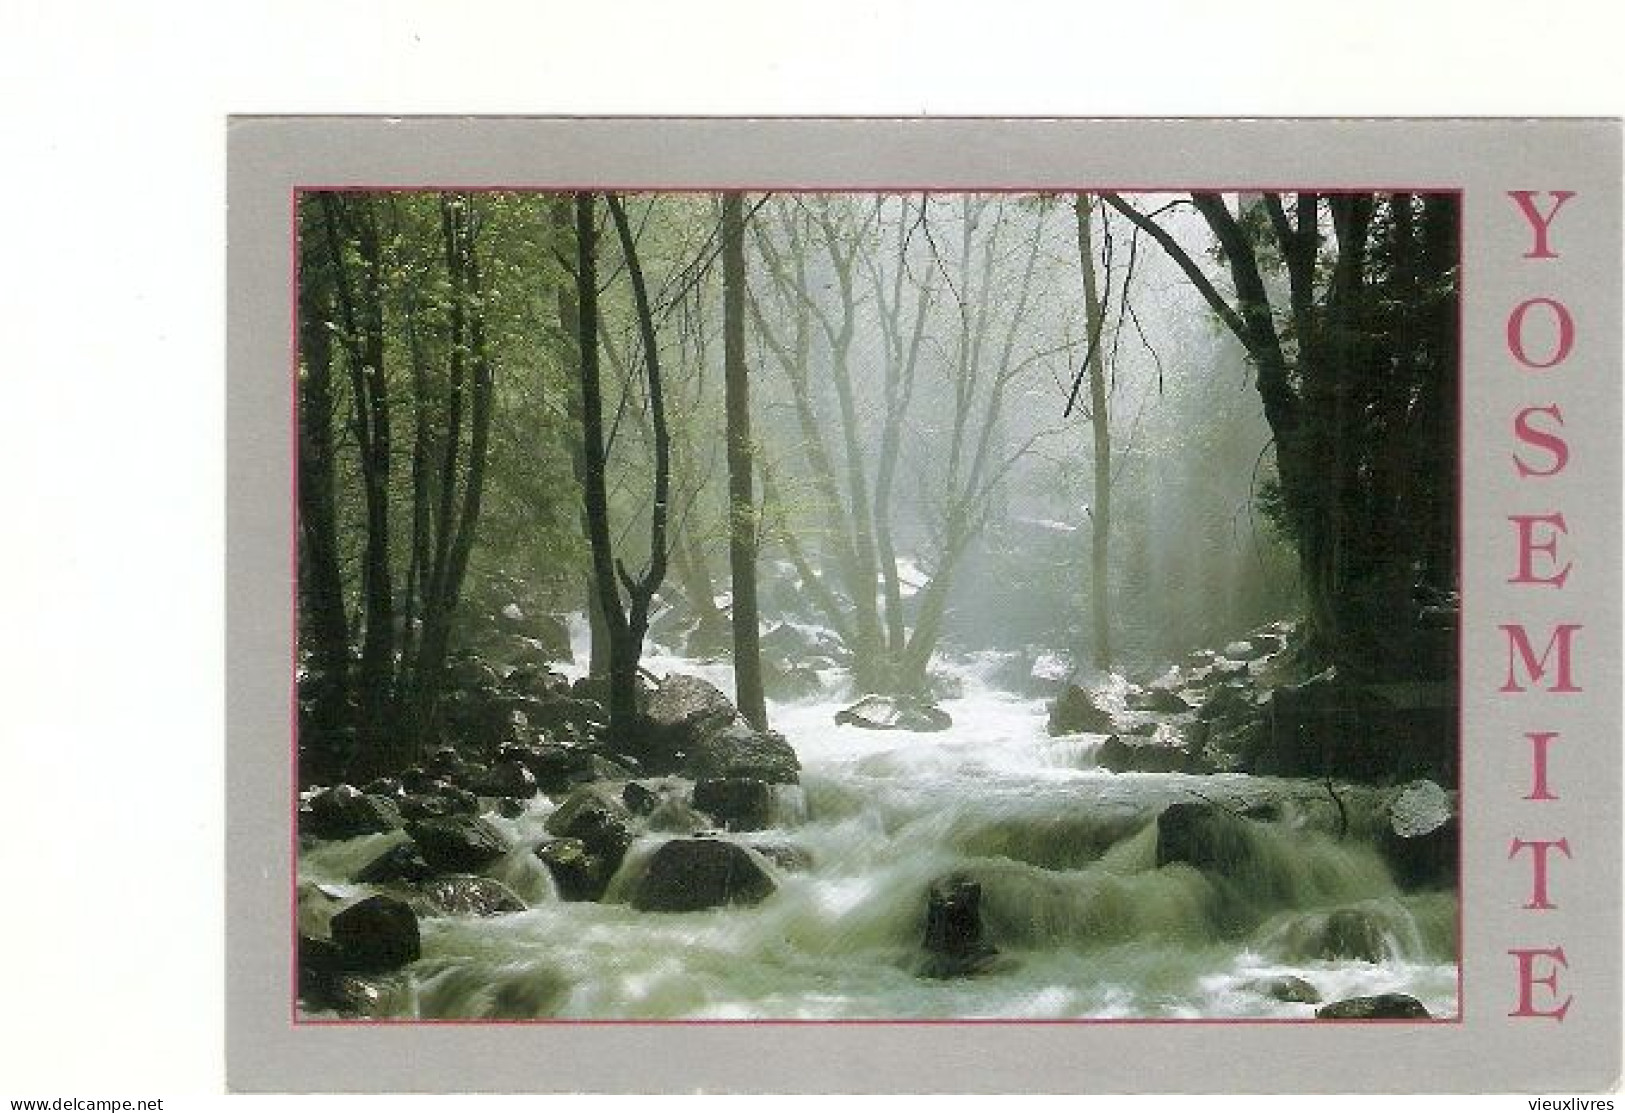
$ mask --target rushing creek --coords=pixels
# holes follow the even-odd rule
[[[1413,995],[1437,1018],[1457,1014],[1456,899],[1450,892],[1401,893],[1361,830],[1358,798],[1344,833],[1305,820],[1327,798],[1320,786],[1240,775],[1111,774],[1093,763],[1100,735],[1047,736],[1044,701],[993,689],[986,660],[958,664],[962,696],[941,702],[954,724],[943,732],[872,731],[835,724],[836,696],[770,706],[771,723],[789,739],[803,763],[802,785],[777,787],[773,830],[751,833],[749,843],[793,846],[810,858],[810,869],[772,871],[778,890],[760,905],[686,913],[635,912],[627,897],[665,833],[640,835],[601,902],[561,902],[546,867],[531,852],[557,802],[538,794],[518,818],[485,817],[514,840],[515,850],[488,870],[526,900],[529,910],[486,918],[425,917],[421,958],[392,979],[383,1014],[419,1018],[579,1019],[1098,1018],[1313,1017],[1313,1005],[1277,1000],[1258,987],[1267,979],[1290,974],[1310,983],[1325,1001],[1390,991]],[[1279,821],[1258,825],[1257,864],[1247,876],[1219,879],[1180,863],[1156,868],[1156,815],[1167,803],[1196,798],[1238,807],[1269,799],[1284,807]],[[918,974],[926,896],[931,882],[957,871],[980,882],[985,933],[1000,955],[989,969],[971,978],[933,979]],[[347,879],[405,834],[392,832],[321,844],[301,855],[298,877],[343,896],[364,891]],[[1383,961],[1321,958],[1311,940],[1331,910],[1357,908],[1383,935]],[[644,662],[652,672],[693,672],[732,692],[731,667],[657,655]]]

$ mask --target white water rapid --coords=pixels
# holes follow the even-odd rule
[[[964,694],[942,702],[954,725],[941,733],[880,732],[834,725],[835,696],[770,707],[771,724],[791,741],[804,766],[801,786],[777,789],[775,829],[730,838],[796,847],[811,857],[810,870],[774,870],[777,891],[760,905],[677,914],[633,911],[627,898],[653,850],[671,835],[640,835],[601,904],[560,902],[545,867],[530,853],[556,803],[539,794],[518,819],[486,818],[515,840],[515,850],[489,871],[527,900],[529,910],[486,918],[431,917],[422,920],[422,958],[388,981],[384,1014],[416,1018],[805,1019],[880,1018],[1312,1018],[1315,1005],[1276,1000],[1261,984],[1282,974],[1302,978],[1325,1000],[1398,991],[1418,998],[1436,1018],[1457,1013],[1456,902],[1452,893],[1401,894],[1352,815],[1349,837],[1308,821],[1317,786],[1236,775],[1111,774],[1093,764],[1099,735],[1047,736],[1043,701],[994,691],[985,680],[991,660],[955,665]],[[1261,825],[1250,875],[1225,881],[1181,864],[1155,868],[1155,815],[1168,802],[1201,798],[1236,806],[1284,800],[1281,820]],[[927,887],[956,870],[982,884],[982,917],[998,960],[977,976],[937,980],[918,975]],[[320,845],[300,857],[299,879],[354,894],[353,872],[404,835],[398,832]],[[1379,962],[1318,957],[1315,941],[1329,911],[1352,908],[1380,927],[1385,957]],[[646,668],[700,674],[731,695],[731,667],[654,655]]]

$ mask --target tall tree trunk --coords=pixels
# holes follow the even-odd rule
[[[1109,669],[1113,661],[1110,633],[1109,545],[1111,525],[1111,453],[1110,416],[1103,354],[1104,316],[1096,280],[1092,228],[1092,203],[1086,195],[1079,194],[1075,200],[1077,237],[1085,300],[1085,318],[1088,343],[1086,352],[1090,407],[1089,419],[1093,436],[1093,505],[1090,512],[1091,530],[1091,595],[1093,624],[1093,660],[1096,668]]]
[[[400,757],[400,743],[395,724],[394,684],[396,630],[390,554],[389,507],[391,443],[390,409],[384,360],[382,270],[381,248],[372,212],[333,193],[321,193],[321,199],[336,274],[352,400],[352,424],[359,450],[366,523],[366,538],[362,572],[364,631],[357,689],[359,706],[357,776],[387,768]],[[344,257],[349,231],[354,233],[361,275],[352,283]]]
[[[566,409],[570,425],[580,429],[583,423],[581,350],[579,343],[581,325],[579,306],[575,291],[569,283],[558,283],[556,307],[561,339],[557,355],[574,386],[566,394]],[[611,638],[595,576],[590,573],[583,584],[584,606],[589,626],[589,675],[596,679],[608,675]],[[573,220],[571,202],[561,197],[552,203],[551,213],[553,229],[558,242],[562,244],[571,237]],[[583,492],[586,484],[586,467],[583,438],[571,437],[569,447],[572,474]],[[583,535],[590,537],[591,531],[584,499],[581,523]]]
[[[742,194],[728,193],[723,200],[724,340],[725,394],[729,480],[729,548],[732,589],[732,621],[737,707],[746,720],[761,731],[768,726],[761,668],[759,614],[757,598],[757,518],[753,487],[753,454],[748,373],[745,356],[744,327],[746,278],[743,247],[744,223]]]
[[[349,664],[348,629],[339,556],[332,426],[335,404],[332,388],[332,354],[327,319],[331,295],[330,276],[319,262],[309,229],[301,238],[301,278],[299,291],[300,383],[299,395],[298,488],[300,566],[299,587],[304,623],[302,633],[311,651],[312,665],[320,677],[313,694],[312,721],[318,731],[329,736],[345,724],[348,710]]]
[[[444,668],[456,612],[471,555],[481,509],[489,443],[493,380],[485,339],[483,287],[473,243],[473,216],[469,198],[443,199],[443,233],[447,268],[453,280],[453,389],[460,388],[466,363],[472,366],[468,454],[460,505],[455,505],[456,448],[462,437],[460,389],[454,396],[443,433],[447,444],[441,515],[421,641],[411,691],[412,740],[419,752],[438,738],[441,722],[441,694]]]
[[[577,259],[576,290],[581,407],[583,434],[583,498],[599,609],[608,634],[610,731],[617,740],[628,738],[636,719],[636,654],[619,594],[608,513],[602,396],[599,375],[597,235],[594,195],[585,192],[575,195]]]
[[[670,473],[670,440],[654,325],[635,243],[622,204],[612,193],[605,199],[617,232],[631,285],[642,344],[654,441],[654,494],[650,525],[649,565],[636,577],[615,560],[608,516],[607,467],[599,361],[595,207],[592,193],[576,194],[577,267],[576,272],[584,448],[584,500],[598,594],[609,636],[609,728],[611,736],[625,745],[636,737],[640,714],[637,705],[637,672],[652,599],[664,577],[667,564]],[[620,588],[627,590],[626,608],[622,608]]]

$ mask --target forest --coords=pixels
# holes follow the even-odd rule
[[[1441,1018],[1458,1011],[1457,610],[1458,197],[1407,193],[676,193],[308,190],[296,203],[297,595],[297,995],[302,1019]]]

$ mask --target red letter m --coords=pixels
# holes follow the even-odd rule
[[[1517,673],[1520,660],[1530,684],[1540,684],[1548,670],[1548,661],[1555,649],[1556,655],[1557,682],[1547,688],[1553,692],[1578,692],[1583,690],[1572,682],[1571,647],[1573,633],[1582,628],[1582,624],[1560,624],[1555,629],[1538,658],[1522,625],[1504,625],[1500,627],[1508,636],[1508,669],[1506,683],[1500,688],[1500,692],[1522,692],[1526,690],[1518,682]]]

